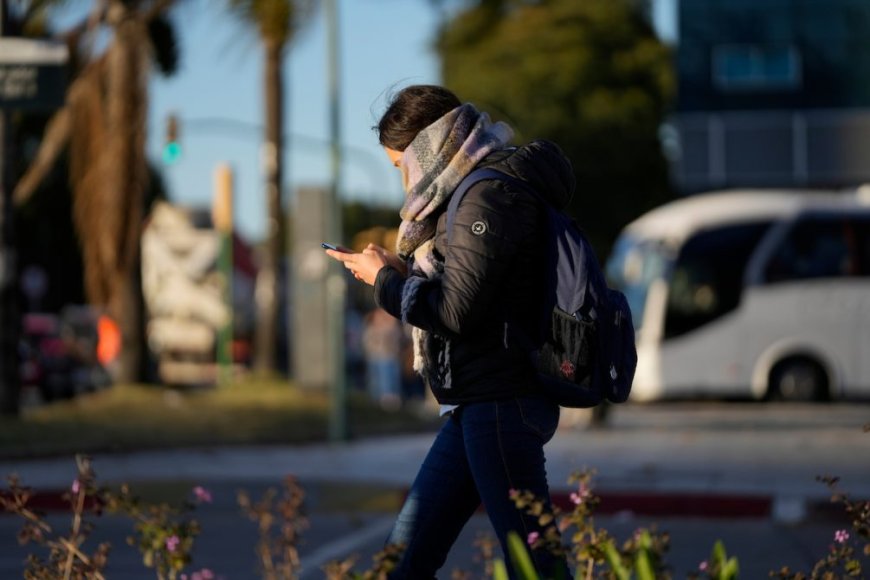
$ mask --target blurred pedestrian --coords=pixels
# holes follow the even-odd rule
[[[415,368],[421,373],[447,417],[416,478],[388,541],[406,546],[391,579],[433,579],[466,522],[482,502],[506,555],[507,533],[514,531],[525,541],[545,536],[540,521],[514,506],[510,490],[528,490],[549,504],[543,445],[554,435],[559,419],[559,405],[539,395],[535,371],[528,356],[507,339],[506,325],[535,337],[540,331],[534,305],[543,303],[543,243],[544,206],[535,196],[502,180],[481,181],[471,187],[458,208],[448,242],[445,210],[451,196],[464,177],[477,167],[492,167],[524,181],[551,203],[563,208],[574,188],[572,166],[555,144],[539,140],[517,148],[508,145],[513,133],[505,123],[491,123],[489,117],[442,86],[411,86],[395,94],[375,130],[392,164],[401,171],[406,194],[395,254],[371,243],[362,253],[329,252],[360,280],[374,286],[375,301],[383,309],[414,327]],[[530,541],[535,565],[543,577],[570,577],[565,561]]]
[[[403,334],[401,323],[395,318],[380,308],[375,308],[366,316],[362,339],[362,344],[365,356],[367,383],[370,396],[385,410],[397,410],[401,405],[401,377],[400,358]]]
[[[364,315],[359,309],[352,306],[345,311],[345,354],[347,377],[349,387],[355,390],[368,391],[365,356],[363,344],[363,335],[365,326]]]

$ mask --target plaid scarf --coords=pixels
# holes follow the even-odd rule
[[[438,219],[453,192],[465,176],[486,156],[505,147],[513,135],[512,129],[504,122],[492,123],[486,113],[478,112],[473,105],[466,103],[449,112],[419,133],[403,153],[400,164],[403,180],[403,186],[407,193],[405,202],[400,212],[401,221],[396,246],[398,255],[409,262],[410,275],[406,283],[402,298],[403,319],[415,301],[420,285],[427,280],[438,278],[443,271],[443,259],[434,253],[434,237]],[[414,367],[429,383],[431,388],[450,388],[449,347],[448,340],[413,327]]]

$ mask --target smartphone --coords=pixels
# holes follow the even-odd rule
[[[340,252],[345,253],[350,253],[350,250],[344,247],[329,243],[323,242],[321,244],[322,248]]]

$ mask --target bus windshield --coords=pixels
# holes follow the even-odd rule
[[[656,280],[666,278],[673,261],[673,252],[668,249],[663,240],[653,239],[641,239],[628,235],[623,235],[617,240],[610,258],[606,265],[606,275],[610,284],[625,294],[631,310],[633,322],[636,330],[640,328],[643,319],[644,309],[650,285]]]
[[[736,309],[741,299],[746,265],[759,242],[770,227],[770,222],[759,221],[724,225],[699,231],[687,239],[681,248],[670,275],[667,310],[665,318],[664,339],[673,338],[683,335],[722,317]]]

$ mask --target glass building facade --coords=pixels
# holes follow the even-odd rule
[[[675,137],[672,160],[676,185],[685,192],[728,187],[847,187],[870,181],[870,0],[680,0],[678,10],[679,39],[676,54],[679,83],[678,99],[668,132]]]
[[[682,111],[801,108],[870,107],[870,0],[681,0],[679,8],[680,40],[677,65],[680,79],[678,108]]]

